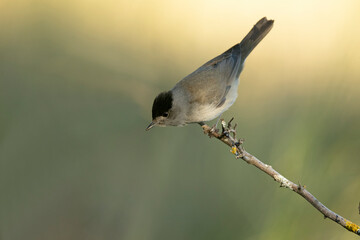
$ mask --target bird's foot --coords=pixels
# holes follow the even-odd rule
[[[219,133],[219,129],[217,129],[217,123],[212,126],[211,128],[203,122],[198,122],[198,123],[203,129],[205,134],[208,134],[211,138],[211,134],[212,136],[215,132],[217,134]]]
[[[244,144],[244,139],[240,138],[241,139],[237,139],[236,134],[236,130],[237,124],[234,124],[234,126],[231,124],[234,118],[233,118],[227,123],[223,120],[225,119],[221,119],[221,132],[220,134],[220,130],[216,128],[216,123],[214,126],[210,127],[204,123],[199,123],[202,127],[205,135],[206,133],[210,138],[213,137],[217,138],[222,141],[228,144],[231,148],[230,152],[232,152],[236,157],[237,158],[241,158],[243,157],[244,149],[242,146],[243,142]]]
[[[231,144],[232,145],[231,148],[230,152],[231,152],[237,157],[235,158],[240,158],[244,155],[242,153],[244,149],[243,148],[241,145],[244,143],[244,139],[241,138],[239,139],[236,138],[236,129],[237,125],[236,123],[233,127],[232,124],[231,124],[234,118],[231,118],[229,122],[227,124],[222,118],[221,121],[222,131],[221,136],[227,138]]]
[[[213,132],[218,133],[219,131],[219,129],[217,129],[217,123],[213,125],[210,130],[211,133],[215,133]]]

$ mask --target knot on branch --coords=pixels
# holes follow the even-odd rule
[[[292,182],[290,181],[286,178],[280,174],[275,174],[273,177],[275,181],[279,182],[280,183],[280,187],[283,187],[288,188],[292,190],[294,190]]]

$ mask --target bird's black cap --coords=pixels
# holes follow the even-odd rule
[[[172,107],[173,98],[172,94],[173,95],[171,91],[166,91],[168,92],[163,92],[161,93],[155,98],[152,109],[152,119],[154,119],[159,116],[161,116],[165,113],[169,111]]]

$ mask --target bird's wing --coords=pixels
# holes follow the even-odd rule
[[[187,91],[192,98],[188,100],[192,103],[195,102],[201,104],[220,106],[225,102],[226,95],[231,87],[232,82],[239,76],[241,70],[240,68],[242,63],[240,57],[240,46],[238,44],[222,54],[209,61],[192,73],[180,81],[175,87],[181,87]]]
[[[274,20],[267,20],[265,16],[257,22],[243,40],[222,54],[209,61],[179,82],[175,87],[182,87],[188,91],[191,97],[190,102],[197,102],[201,104],[214,104],[219,107],[225,102],[227,94],[232,85],[233,81],[238,78],[242,70],[244,61],[249,54],[268,33],[271,29],[273,25]]]

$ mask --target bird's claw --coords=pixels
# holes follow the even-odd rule
[[[210,131],[211,133],[215,133],[213,132],[218,133],[219,131],[219,129],[217,129],[217,124],[215,124],[211,127]]]

